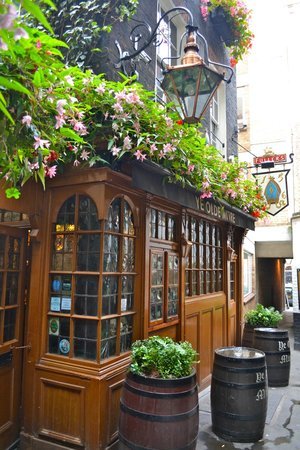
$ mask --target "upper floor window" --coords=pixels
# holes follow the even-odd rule
[[[186,238],[192,242],[191,252],[187,258],[186,267],[186,283],[185,288],[186,296],[198,295],[221,291],[223,290],[223,251],[221,227],[207,221],[189,216],[186,222]]]
[[[60,210],[52,231],[52,258],[50,275],[48,322],[48,352],[71,358],[81,358],[98,362],[120,354],[129,350],[132,342],[134,320],[135,234],[132,211],[128,203],[122,198],[115,199],[109,207],[108,219],[100,223],[98,219],[98,213],[94,203],[87,195],[74,195],[64,202]]]
[[[209,137],[209,143],[219,150],[220,154],[226,158],[226,89],[224,83],[221,83],[218,89],[215,93],[212,99],[210,106],[210,110]]]
[[[252,293],[253,291],[253,281],[252,283],[253,277],[253,269],[254,271],[253,264],[253,256],[250,252],[244,251],[244,296],[246,296]]]
[[[186,20],[185,16],[182,14],[176,14],[173,20],[170,21],[170,16],[166,16],[162,21],[159,28],[159,44],[157,48],[156,75],[157,82],[156,85],[156,95],[159,100],[165,101],[164,93],[160,87],[160,84],[158,80],[161,80],[163,76],[162,71],[162,61],[166,58],[165,62],[174,65],[180,63],[180,59],[167,60],[178,56],[180,49],[180,43],[181,37],[185,30]],[[157,21],[161,18],[165,12],[169,10],[175,6],[172,0],[158,0]]]

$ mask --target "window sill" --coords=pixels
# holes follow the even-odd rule
[[[248,294],[245,296],[243,301],[244,305],[248,303],[254,299],[255,298],[255,294],[253,292],[249,294]]]

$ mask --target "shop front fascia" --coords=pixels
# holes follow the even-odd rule
[[[31,188],[39,206],[37,232],[31,243],[31,264],[28,303],[25,319],[24,345],[31,345],[24,352],[22,448],[45,450],[64,448],[106,449],[116,447],[118,435],[118,417],[120,393],[130,359],[130,346],[134,340],[157,334],[170,336],[178,340],[188,339],[198,352],[200,361],[197,372],[200,390],[210,383],[214,349],[220,346],[239,344],[242,295],[241,267],[242,261],[242,240],[246,229],[254,229],[254,219],[226,203],[201,200],[197,193],[167,182],[165,173],[155,166],[128,163],[124,172],[116,172],[106,168],[71,170],[51,181],[44,192],[32,183]],[[27,203],[18,204],[26,209]]]

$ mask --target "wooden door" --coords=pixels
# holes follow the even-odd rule
[[[18,440],[20,428],[21,389],[22,381],[23,337],[24,307],[24,280],[25,266],[24,249],[26,241],[25,236],[25,231],[18,229],[1,225],[0,228],[0,400],[0,449],[4,450],[8,448],[12,448]]]

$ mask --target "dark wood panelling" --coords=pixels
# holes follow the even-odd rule
[[[39,434],[55,439],[84,447],[85,445],[85,423],[86,419],[85,396],[85,387],[65,382],[61,382],[44,378],[41,378],[41,395],[40,399],[39,430]]]

